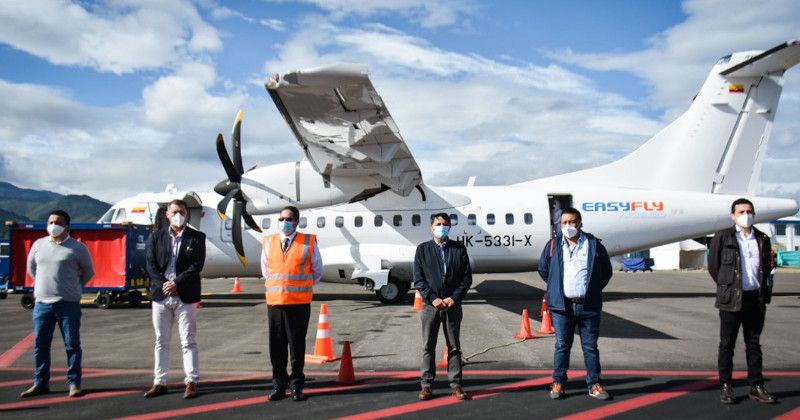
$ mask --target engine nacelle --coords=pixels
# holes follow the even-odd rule
[[[274,213],[289,205],[303,209],[334,205],[356,201],[370,197],[387,189],[381,182],[369,176],[329,176],[318,173],[309,162],[305,161],[279,164],[255,169],[244,174],[241,181],[241,190],[247,201],[247,212],[252,215]]]

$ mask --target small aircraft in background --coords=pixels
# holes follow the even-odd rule
[[[754,201],[757,223],[795,214],[799,203],[790,199],[754,196],[782,88],[784,72],[800,61],[800,39],[762,51],[737,52],[718,60],[687,112],[630,154],[608,165],[505,186],[479,186],[441,187],[424,184],[421,171],[382,100],[370,82],[365,65],[341,64],[273,75],[265,86],[305,153],[305,160],[244,170],[241,158],[241,111],[232,132],[232,155],[228,154],[221,134],[217,139],[217,151],[228,178],[217,185],[214,192],[179,192],[172,188],[160,193],[145,193],[115,203],[99,223],[123,222],[162,225],[165,204],[178,197],[189,203],[189,224],[207,235],[207,256],[203,277],[260,276],[259,262],[247,264],[247,256],[258,261],[262,236],[277,233],[277,213],[287,204],[301,208],[300,230],[318,235],[324,267],[323,281],[362,284],[385,303],[398,302],[411,286],[415,246],[431,237],[429,222],[432,213],[447,212],[452,216],[451,238],[467,245],[474,273],[522,272],[535,270],[544,244],[552,236],[551,212],[555,204],[579,208],[586,228],[601,237],[611,256],[705,235],[730,225],[729,205],[742,195]]]

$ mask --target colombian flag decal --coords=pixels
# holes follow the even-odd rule
[[[729,85],[729,92],[732,93],[743,93],[744,91],[744,85]]]
[[[145,207],[134,207],[133,209],[132,207],[131,213],[144,213],[146,209]]]

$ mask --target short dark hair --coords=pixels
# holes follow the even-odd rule
[[[567,208],[562,210],[562,217],[567,214],[571,214],[575,215],[579,222],[582,222],[582,217],[580,211],[573,207],[569,207]]]
[[[183,200],[179,199],[175,199],[168,203],[167,209],[169,209],[169,207],[173,205],[177,205],[182,207],[186,210],[188,210],[188,206],[187,203]]]
[[[299,210],[297,207],[293,206],[286,206],[281,210],[281,214],[284,210],[288,210],[292,213],[294,221],[299,221]]]
[[[749,200],[745,198],[739,198],[734,201],[731,206],[731,214],[735,214],[735,207],[738,205],[747,204],[745,205],[750,205],[753,210],[754,214],[755,213],[755,209],[753,203]]]
[[[451,226],[451,220],[449,214],[442,212],[440,213],[432,214],[431,217],[431,225],[434,225],[433,224],[437,218],[443,218],[447,226]]]
[[[71,219],[70,216],[66,211],[58,209],[51,212],[50,215],[56,215],[64,218],[64,219],[66,223],[69,227]]]

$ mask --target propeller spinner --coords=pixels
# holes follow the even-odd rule
[[[242,241],[242,231],[241,220],[243,219],[248,226],[261,233],[261,229],[251,215],[247,213],[246,206],[247,198],[242,194],[240,182],[244,173],[241,157],[240,136],[242,113],[241,109],[237,115],[232,132],[232,160],[227,151],[222,134],[218,134],[216,141],[217,152],[228,179],[220,182],[215,186],[214,191],[224,196],[217,206],[217,210],[221,219],[225,221],[225,213],[230,201],[233,200],[233,216],[232,238],[236,253],[243,265],[247,264]],[[256,164],[247,171],[254,169],[259,164]]]

